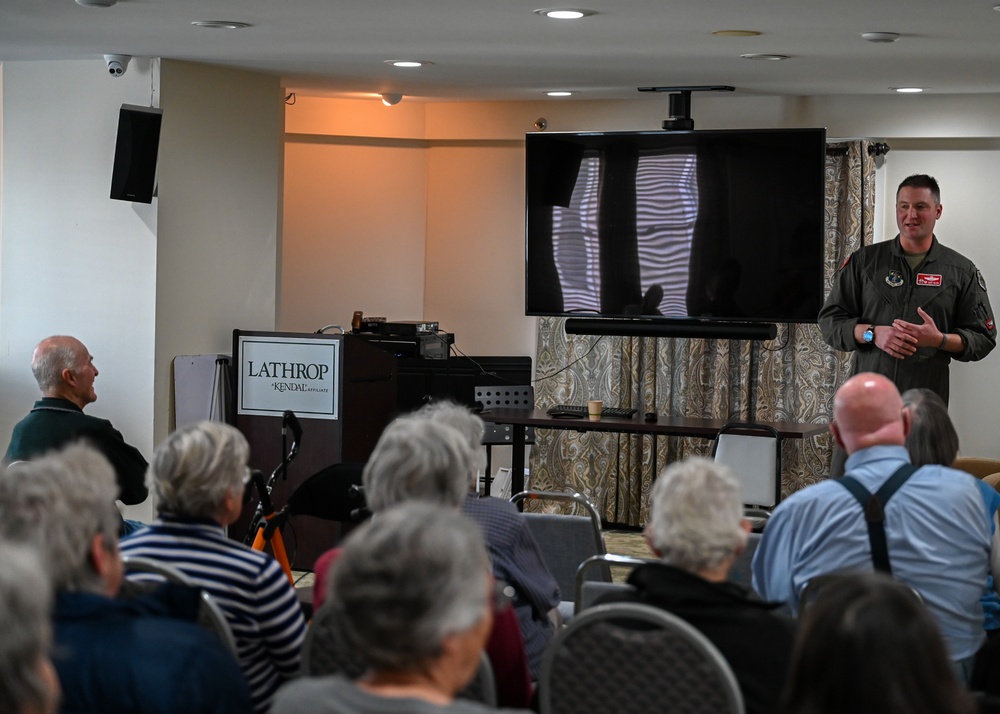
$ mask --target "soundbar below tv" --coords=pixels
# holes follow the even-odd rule
[[[825,129],[775,129],[674,132],[559,133],[526,135],[526,314],[586,318],[640,318],[645,321],[814,323],[823,300],[825,149]]]

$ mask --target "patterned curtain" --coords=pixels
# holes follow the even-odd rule
[[[768,342],[711,339],[566,336],[563,318],[539,318],[535,394],[537,408],[544,409],[556,403],[583,404],[592,399],[602,399],[606,405],[631,406],[638,410],[694,417],[821,423],[830,422],[834,392],[850,374],[851,355],[834,351],[822,341],[817,325],[780,324],[776,340]],[[531,486],[535,490],[577,491],[590,499],[609,523],[639,526],[647,521],[647,495],[654,477],[668,463],[693,455],[708,455],[713,444],[708,439],[544,430],[538,430],[530,458]],[[873,241],[875,163],[868,153],[868,141],[828,143],[825,210],[826,242],[824,275],[826,292],[838,267],[856,248]],[[832,449],[832,436],[828,434],[804,440],[782,440],[782,488],[784,496],[827,476]]]

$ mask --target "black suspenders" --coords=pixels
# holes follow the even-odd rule
[[[837,480],[861,503],[867,525],[873,565],[876,570],[891,574],[884,524],[884,509],[890,498],[917,469],[911,463],[906,463],[893,473],[875,494],[871,493],[853,477],[845,476]]]

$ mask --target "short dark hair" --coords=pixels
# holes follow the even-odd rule
[[[936,203],[940,203],[940,189],[938,183],[934,177],[924,174],[914,174],[906,178],[899,184],[896,194],[897,200],[900,190],[905,187],[920,188],[929,189],[934,197]]]
[[[952,466],[959,452],[959,437],[943,400],[938,394],[926,388],[914,388],[902,393],[903,406],[909,409],[911,420],[911,429],[906,439],[906,445],[912,464],[918,467],[930,464]]]
[[[783,710],[787,714],[839,714],[843,712],[907,712],[911,714],[971,714],[975,709],[972,699],[958,680],[950,664],[943,640],[934,620],[913,590],[885,574],[872,572],[830,576],[803,614],[797,636]]]

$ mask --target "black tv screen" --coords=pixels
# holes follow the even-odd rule
[[[526,139],[526,315],[628,317],[792,323],[815,321],[823,299],[825,157],[825,129],[527,134]]]

